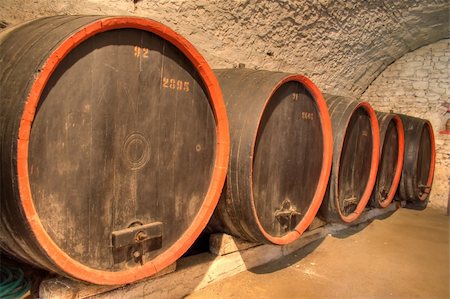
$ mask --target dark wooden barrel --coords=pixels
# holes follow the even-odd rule
[[[340,222],[349,223],[357,219],[363,211],[370,198],[376,179],[379,160],[380,137],[378,123],[376,114],[372,107],[366,102],[358,102],[347,98],[330,95],[324,95],[330,112],[333,134],[333,162],[328,189],[319,213],[319,216],[329,222]]]
[[[225,180],[229,151],[229,132],[224,102],[216,78],[206,62],[188,41],[162,24],[146,19],[130,17],[84,16],[56,16],[36,20],[10,29],[1,34],[0,57],[1,211],[0,234],[1,248],[30,263],[64,275],[98,284],[124,284],[149,276],[172,263],[186,251],[205,227],[219,198]]]
[[[403,168],[398,191],[398,198],[407,202],[407,207],[419,209],[425,208],[430,194],[433,180],[435,163],[435,143],[432,125],[428,120],[422,119],[400,114],[404,126],[405,136],[405,150]]]
[[[399,183],[403,165],[404,149],[404,131],[401,119],[398,115],[390,113],[385,113],[376,111],[380,132],[380,160],[378,168],[377,178],[370,201],[370,206],[378,208],[386,208],[392,201],[395,195]]]
[[[231,144],[229,169],[223,194],[209,224],[210,231],[223,232],[254,242],[281,244],[287,244],[298,238],[313,220],[322,201],[330,171],[332,155],[332,143],[331,124],[324,99],[317,87],[305,76],[259,70],[237,69],[214,70],[223,91],[230,124],[230,140]]]

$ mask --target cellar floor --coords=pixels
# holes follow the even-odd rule
[[[443,212],[429,208],[423,211],[400,209],[385,219],[374,221],[364,226],[353,227],[335,236],[330,236],[312,243],[291,255],[279,260],[230,277],[191,294],[188,298],[192,299],[229,298],[450,298],[449,285],[450,280],[449,219]]]

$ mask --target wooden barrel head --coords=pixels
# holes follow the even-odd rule
[[[348,216],[355,211],[359,201],[366,189],[366,182],[368,182],[371,168],[369,166],[371,166],[373,142],[371,124],[369,115],[363,107],[359,107],[353,113],[348,124],[340,157],[340,165],[338,179],[338,183],[339,193],[338,197],[339,203],[339,208],[344,216]]]
[[[120,29],[101,33],[85,41],[68,54],[56,69],[43,91],[31,132],[29,151],[29,168],[31,189],[38,214],[44,227],[56,244],[73,258],[90,267],[103,270],[118,270],[128,267],[138,267],[173,245],[190,225],[202,205],[209,186],[214,164],[216,139],[214,115],[202,82],[192,63],[175,47],[152,33],[134,29]],[[162,238],[143,245],[143,249],[136,245],[111,248],[111,237],[114,231],[120,231],[135,226],[156,223],[162,224]],[[133,257],[132,252],[141,250],[143,256],[138,259]]]
[[[261,70],[239,69],[224,69],[215,71],[222,88],[230,122],[230,140],[231,144],[230,161],[225,189],[208,226],[211,232],[224,232],[252,242],[279,244],[288,244],[299,238],[312,222],[319,209],[326,191],[332,163],[332,143],[331,122],[326,104],[322,94],[312,81],[301,75]]]
[[[294,230],[311,205],[315,194],[322,169],[324,145],[321,136],[323,131],[320,115],[314,99],[305,87],[295,80],[283,84],[276,90],[269,100],[264,110],[257,133],[253,158],[252,184],[253,198],[256,213],[260,224],[266,233],[274,237],[281,237]]]

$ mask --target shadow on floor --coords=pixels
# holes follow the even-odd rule
[[[325,238],[323,237],[309,244],[290,254],[285,256],[277,261],[277,263],[269,263],[247,270],[256,274],[265,274],[275,272],[282,269],[286,268],[296,263],[306,257],[311,253],[323,242]]]

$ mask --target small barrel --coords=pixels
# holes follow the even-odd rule
[[[392,201],[395,195],[400,179],[403,165],[404,149],[404,131],[402,122],[400,117],[396,114],[379,112],[376,112],[378,120],[380,132],[380,160],[378,168],[377,179],[371,196],[370,205],[376,208],[386,208]]]
[[[226,174],[229,151],[229,135],[225,106],[217,80],[206,62],[190,43],[172,30],[155,21],[133,17],[85,16],[56,16],[35,20],[7,30],[0,36],[0,116],[1,202],[0,245],[2,249],[32,264],[66,276],[98,284],[125,284],[147,277],[170,265],[188,249],[206,225],[220,196]]]
[[[326,188],[331,166],[332,154],[332,136],[330,119],[324,99],[317,87],[305,76],[259,70],[237,69],[215,70],[223,92],[230,123],[230,138],[231,144],[229,169],[223,194],[209,224],[210,231],[227,233],[254,242],[281,244],[287,244],[298,238],[313,220],[321,204]]]
[[[433,180],[435,163],[435,142],[433,130],[431,123],[427,120],[400,114],[400,117],[403,122],[405,133],[405,150],[403,168],[398,191],[398,198],[407,202],[407,207],[418,209],[425,209],[431,189]]]
[[[329,222],[340,222],[349,223],[357,219],[363,211],[370,198],[376,179],[379,160],[380,137],[377,116],[370,104],[366,102],[358,102],[347,98],[330,95],[324,95],[330,112],[333,134],[333,162],[328,189],[319,213],[319,216]]]

